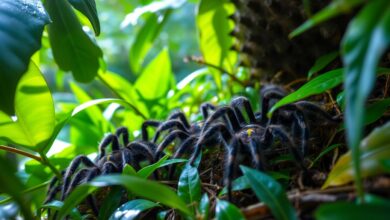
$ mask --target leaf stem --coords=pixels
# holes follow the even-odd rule
[[[192,56],[189,56],[185,58],[185,62],[191,61],[196,63],[210,67],[220,71],[225,74],[229,76],[232,80],[240,84],[241,86],[246,87],[250,85],[250,83],[241,80],[237,78],[234,74],[229,72],[223,68],[207,62],[205,61],[201,58],[196,57]]]
[[[42,159],[41,163],[44,165],[48,166],[52,172],[56,175],[59,180],[63,179],[61,174],[58,170],[50,161],[46,155],[42,152],[41,152],[39,153]]]
[[[16,148],[0,145],[0,149],[3,150],[17,154],[25,156],[40,162],[42,163],[42,158],[33,154],[30,153]]]
[[[115,94],[115,95],[124,100],[126,100],[125,98],[121,96],[122,95],[118,93],[105,79],[100,76],[100,74],[98,74],[98,77],[101,82]],[[148,118],[137,108],[132,104],[130,103],[127,104],[134,110],[134,112],[145,120]]]

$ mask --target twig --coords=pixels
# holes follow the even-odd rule
[[[203,59],[198,57],[192,56],[187,56],[186,58],[185,56],[184,62],[188,62],[190,61],[213,68],[220,71],[220,72],[225,74],[229,76],[232,80],[238,83],[244,87],[249,86],[250,84],[250,83],[243,81],[237,78],[236,76],[225,69],[219,66],[217,66],[213,64],[207,62]]]
[[[61,174],[58,170],[58,169],[54,167],[54,166],[50,161],[46,155],[42,152],[40,152],[41,159],[42,159],[41,163],[44,165],[48,166],[51,171],[56,175],[59,180],[63,179]]]
[[[42,158],[33,154],[30,153],[16,148],[0,145],[0,149],[3,150],[17,154],[25,156],[40,162],[42,162]]]

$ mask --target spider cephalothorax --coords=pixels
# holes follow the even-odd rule
[[[64,200],[75,187],[82,183],[88,182],[89,181],[97,176],[113,173],[121,173],[126,164],[132,165],[136,169],[140,168],[139,163],[144,160],[148,160],[150,164],[154,162],[153,157],[155,147],[151,142],[143,141],[137,141],[129,142],[129,137],[128,130],[123,127],[117,129],[116,133],[108,135],[103,139],[99,146],[99,153],[94,161],[84,155],[80,155],[74,158],[66,170],[62,172],[63,174],[62,183],[58,184],[58,178],[54,177],[50,184],[47,197],[45,202],[50,202],[55,198],[58,192],[60,192],[60,200]],[[96,215],[98,212],[93,195],[87,198],[90,205]],[[106,154],[106,148],[111,145],[112,152]],[[119,139],[122,137],[122,144]],[[81,164],[85,167],[80,168]]]

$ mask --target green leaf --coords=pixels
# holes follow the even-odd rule
[[[143,211],[156,207],[160,207],[159,206],[158,204],[147,200],[141,199],[136,199],[138,200],[133,200],[123,204],[111,215],[110,220],[131,220],[136,219],[139,214]]]
[[[312,162],[309,168],[313,167],[316,162],[325,155],[334,149],[339,147],[342,145],[340,144],[335,144],[331,145],[324,149]]]
[[[216,219],[219,220],[244,220],[245,218],[241,212],[239,208],[238,208],[234,205],[226,201],[217,199],[216,208]]]
[[[228,16],[234,13],[234,7],[232,3],[226,0],[220,1],[201,0],[197,11],[196,22],[199,35],[200,48],[205,62],[223,68],[230,73],[234,73],[234,66],[237,60],[237,52],[230,50],[233,44],[233,39],[229,34],[235,25],[229,22]],[[222,88],[222,82],[220,77],[220,73],[213,68],[209,69],[212,72],[218,88]]]
[[[321,220],[330,220],[328,219],[337,220],[342,220],[349,219],[360,220],[367,219],[384,220],[389,219],[389,212],[390,206],[374,204],[357,204],[345,202],[336,202],[338,203],[325,204],[321,206],[317,209],[315,213],[316,219]]]
[[[236,178],[232,183],[232,191],[238,191],[250,188],[249,182],[245,176],[243,176]],[[225,195],[227,192],[227,187],[224,187],[220,193],[219,192],[219,196]]]
[[[320,94],[324,92],[337,86],[343,82],[343,69],[336,69],[320,75],[311,80],[294,92],[286,96],[275,104],[268,113],[269,116],[278,108],[284,105],[295,102],[299,100],[303,99],[312,95]]]
[[[102,57],[102,53],[100,49],[89,37],[83,30],[77,18],[68,1],[64,0],[45,0],[45,6],[53,22],[48,26],[49,38],[53,53],[54,59],[61,69],[65,71],[72,71],[74,77],[77,81],[86,83],[92,81],[97,74],[99,67],[99,58]]]
[[[201,219],[203,219],[205,220],[209,219],[210,200],[207,194],[208,193],[204,193],[200,201],[199,208],[199,213],[201,216],[200,220]]]
[[[365,125],[370,124],[376,121],[383,116],[383,115],[387,110],[390,105],[390,98],[386,98],[386,99],[381,100],[371,104],[366,108],[367,110],[366,115],[365,113],[365,119],[364,123]]]
[[[253,169],[244,166],[240,166],[241,169],[244,175],[247,179],[252,189],[255,193],[259,200],[263,201],[271,210],[275,218],[281,220],[281,219],[285,220],[290,219],[297,219],[297,215],[293,207],[289,201],[285,192],[281,185],[275,180],[269,176],[263,173]]]
[[[317,13],[292,32],[290,33],[289,37],[292,38],[297,36],[310,29],[319,24],[339,15],[343,13],[345,13],[350,12],[352,8],[356,7],[361,4],[365,2],[365,0],[334,0],[326,7]]]
[[[378,61],[390,43],[390,2],[387,0],[376,0],[368,3],[351,22],[344,36],[342,44],[343,60],[345,68],[344,76],[345,98],[346,107],[345,110],[345,121],[347,141],[349,148],[352,149],[352,156],[354,164],[354,170],[359,197],[363,195],[363,188],[360,175],[360,160],[359,144],[362,137],[365,112],[364,105],[373,87],[375,80]]]
[[[361,177],[367,177],[379,174],[384,172],[383,166],[381,165],[381,161],[390,159],[390,123],[384,124],[384,126],[377,128],[364,139],[361,143],[359,147],[360,154],[358,159],[360,160],[361,164]],[[330,186],[336,186],[345,184],[353,180],[354,176],[353,163],[351,156],[351,150],[342,156],[341,156],[329,174],[327,179],[322,188],[326,188]]]
[[[126,164],[123,169],[122,174],[130,175],[132,176],[137,175],[137,174],[136,170],[131,166],[132,165]]]
[[[41,208],[55,210],[57,211],[61,209],[63,205],[63,202],[61,201],[55,200],[41,206]],[[79,212],[75,207],[69,214],[72,219],[76,219],[81,220],[82,218],[81,214]]]
[[[29,66],[31,56],[41,47],[41,39],[44,26],[49,22],[49,18],[43,8],[41,1],[9,0],[2,0],[0,6],[0,92],[1,99],[0,106],[0,111],[3,111],[9,115],[14,115],[14,100],[16,89],[18,82]]]
[[[192,206],[193,213],[195,213],[195,204],[199,204],[199,202],[201,198],[201,188],[200,179],[197,168],[187,164],[184,168],[180,176],[178,184],[178,194],[181,199],[188,204]]]
[[[75,205],[79,204],[88,195],[94,191],[99,187],[103,187],[116,185],[120,185],[126,188],[130,192],[134,195],[148,199],[152,201],[159,202],[169,207],[177,209],[187,215],[192,216],[191,211],[187,207],[185,203],[177,196],[175,192],[168,187],[159,183],[142,178],[134,176],[114,175],[107,175],[98,177],[86,184],[81,185],[75,188],[75,189],[64,202],[64,206],[58,213],[59,219],[63,219]]]
[[[20,180],[15,174],[16,170],[16,168],[12,166],[12,163],[1,156],[0,157],[0,167],[3,167],[2,172],[0,172],[0,180],[1,178],[0,185],[1,193],[5,193],[12,197],[16,202],[18,205],[25,219],[34,219],[33,216],[31,212],[31,198],[22,194],[23,190],[24,190],[24,186]]]
[[[18,84],[15,99],[15,112],[18,120],[14,122],[8,118],[8,119],[0,124],[0,137],[11,143],[27,147],[38,152],[40,147],[44,146],[53,133],[55,125],[55,114],[54,105],[50,91],[43,76],[37,66],[31,62],[28,72],[23,76]],[[7,118],[4,114],[1,118]]]
[[[135,40],[130,49],[129,56],[129,61],[131,69],[135,74],[140,72],[145,58],[149,51],[152,47],[155,40],[161,31],[168,18],[171,13],[171,10],[167,10],[163,15],[162,19],[156,14],[150,14],[145,23],[142,27],[137,35]]]
[[[115,213],[118,213],[118,207],[121,203],[122,195],[123,197],[124,189],[121,187],[112,187],[109,193],[104,199],[99,209],[98,220],[105,220],[110,218],[108,217],[115,215]],[[124,205],[120,206],[123,207],[123,206]]]
[[[152,60],[142,72],[140,76],[135,83],[134,87],[141,93],[144,98],[148,100],[152,100],[162,98],[166,98],[168,92],[172,87],[172,83],[174,80],[171,67],[171,62],[169,56],[169,52],[167,48],[165,48]]]
[[[147,178],[156,170],[159,168],[172,164],[177,163],[185,162],[188,160],[184,159],[175,159],[167,160],[169,157],[169,155],[165,155],[165,156],[155,163],[142,168],[142,169],[138,171],[137,175],[140,177]]]
[[[100,23],[97,12],[95,0],[68,0],[71,5],[87,17],[90,22],[91,23],[94,30],[96,36],[98,36],[100,33]]]
[[[324,55],[318,58],[315,63],[313,67],[312,66],[308,73],[308,79],[310,79],[311,78],[313,74],[317,73],[327,66],[329,64],[339,56],[338,50]]]

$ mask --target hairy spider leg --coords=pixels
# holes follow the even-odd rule
[[[48,188],[48,194],[45,199],[44,204],[45,204],[53,200],[56,195],[60,190],[61,192],[62,186],[60,184],[56,185],[56,184],[60,182],[57,176],[54,176],[50,181]],[[62,177],[65,173],[65,170],[61,171],[61,175]]]
[[[312,114],[318,117],[318,115],[330,122],[334,124],[340,123],[342,121],[342,117],[341,113],[340,115],[333,116],[328,113],[320,107],[317,105],[307,101],[298,101],[298,102],[291,104],[294,105],[299,109],[307,114]]]
[[[120,149],[118,138],[116,135],[110,134],[108,135],[107,135],[99,145],[99,154],[97,160],[99,160],[105,156],[106,154],[105,148],[106,149],[111,143],[112,151],[116,151]]]
[[[136,166],[139,167],[139,163],[140,163],[143,158],[144,160],[144,158],[148,160],[150,164],[153,164],[154,162],[154,155],[153,151],[149,145],[143,142],[139,141],[133,141],[126,146],[127,149],[130,150],[135,160],[134,162],[138,165]],[[137,157],[137,156],[141,156],[142,157]]]
[[[122,166],[121,168],[123,171],[123,167],[124,168],[126,164],[128,164],[134,167],[135,166],[134,162],[135,160],[133,156],[131,151],[129,149],[125,148],[124,148],[121,153]]]
[[[270,108],[270,101],[275,99],[277,100],[283,98],[286,94],[286,92],[279,87],[275,86],[266,86],[265,88],[261,90],[261,116],[260,123],[263,125],[265,125],[268,119],[266,115]]]
[[[303,160],[304,158],[302,154],[297,148],[294,143],[291,139],[286,131],[279,125],[270,125],[266,128],[266,132],[264,133],[263,140],[262,142],[267,144],[267,145],[271,146],[273,142],[275,137],[279,138],[282,143],[282,144],[287,145],[296,162],[302,170],[307,170],[307,169],[304,165]]]
[[[166,130],[171,129],[176,127],[179,130],[185,132],[188,136],[189,134],[189,130],[185,127],[181,121],[176,119],[173,119],[162,123],[158,128],[152,141],[154,143],[156,143],[161,133],[162,132]]]
[[[214,142],[216,144],[220,143],[220,138],[224,138],[225,141],[229,140],[233,136],[229,129],[227,128],[225,124],[219,122],[219,123],[214,124],[204,132],[198,140],[195,145],[194,150],[190,158],[190,164],[193,165],[196,159],[199,155],[203,146],[207,143]],[[216,135],[218,139],[218,141],[215,141]]]
[[[202,129],[202,133],[208,129],[213,122],[223,116],[227,115],[231,126],[234,132],[236,132],[241,129],[240,123],[239,122],[232,108],[228,106],[224,106],[216,110],[205,122]]]
[[[200,109],[201,107],[201,112],[203,116],[204,120],[206,120],[209,116],[209,112],[207,111],[211,110],[215,110],[216,108],[215,106],[210,103],[202,103]]]
[[[249,145],[248,147],[253,161],[253,165],[255,169],[260,170],[264,170],[265,158],[262,153],[262,147],[260,143],[254,139],[252,138],[250,138]]]
[[[182,142],[190,136],[188,133],[181,130],[176,130],[172,132],[167,136],[163,139],[163,140],[158,146],[155,153],[154,158],[156,162],[159,158],[160,160],[161,155],[165,148],[169,146],[175,139],[180,139]]]
[[[161,123],[160,121],[152,120],[149,120],[145,121],[142,125],[141,132],[142,136],[142,140],[145,141],[149,141],[149,136],[147,130],[148,127],[153,127],[157,128],[159,127]]]
[[[224,176],[224,184],[227,188],[228,200],[232,202],[232,179],[233,179],[236,166],[235,164],[236,162],[238,148],[240,147],[240,143],[238,138],[234,135],[229,144],[228,145],[224,139],[222,142],[226,150],[225,159],[225,163],[226,163],[225,167]]]
[[[197,139],[197,137],[193,136],[191,136],[189,137],[183,141],[182,142],[176,150],[172,157],[172,159],[176,159],[182,157],[183,154],[190,149],[192,149],[192,147],[195,143]],[[168,179],[172,179],[173,176],[175,172],[176,166],[176,164],[173,164],[169,166],[168,175]]]
[[[72,178],[68,187],[69,188],[64,188],[63,190],[65,193],[64,199],[68,196],[71,191],[72,190],[84,180],[85,180],[87,176],[94,168],[83,168],[74,174],[73,178]]]
[[[234,99],[233,100],[230,105],[233,108],[240,123],[245,123],[245,119],[240,109],[243,106],[249,119],[249,122],[253,124],[256,123],[256,118],[252,108],[251,104],[247,98],[241,96]]]
[[[92,167],[97,167],[89,158],[84,155],[79,155],[71,162],[64,176],[63,183],[63,188],[61,198],[62,202],[65,196],[65,189],[66,191],[69,187],[69,186],[71,179],[72,176],[78,167],[82,164],[83,164],[87,167],[94,168]]]
[[[125,145],[123,146],[127,146],[129,142],[129,133],[127,128],[125,127],[120,127],[116,130],[115,134],[118,138],[119,139],[122,135],[122,143]]]
[[[185,115],[182,111],[177,111],[173,113],[168,117],[168,121],[173,119],[177,119],[182,122],[182,123],[187,130],[191,127]]]

